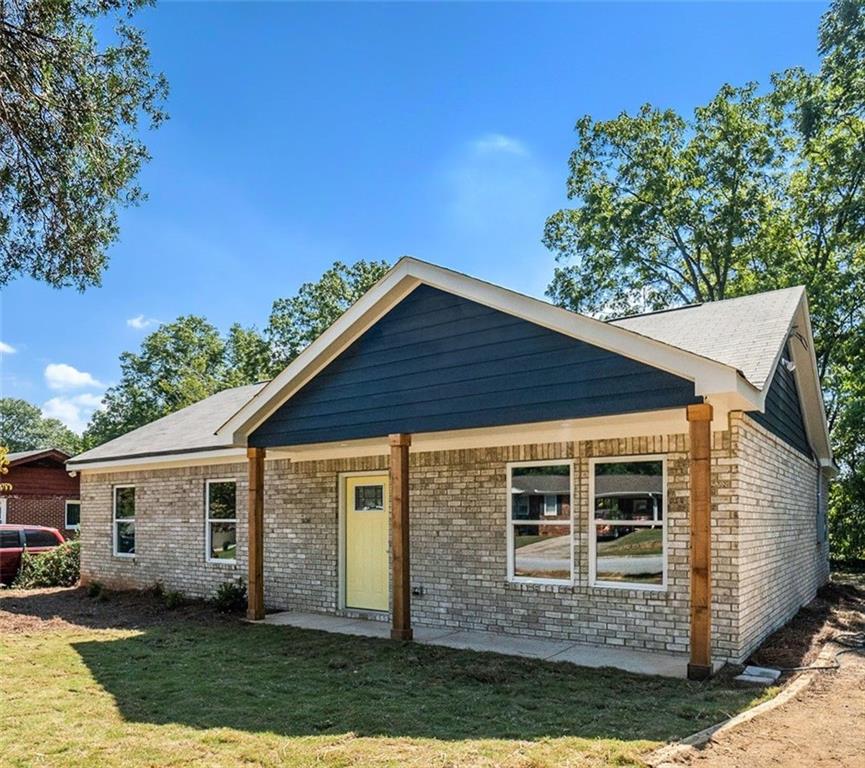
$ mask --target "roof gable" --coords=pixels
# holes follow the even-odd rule
[[[218,431],[238,445],[244,445],[252,432],[350,345],[418,286],[422,284],[475,302],[694,382],[695,395],[700,396],[724,393],[724,408],[750,409],[759,403],[759,391],[743,379],[733,367],[648,337],[446,269],[410,258],[403,258],[371,289],[249,402],[229,419]]]
[[[426,285],[419,285],[285,402],[249,436],[249,445],[257,447],[289,446],[382,436],[398,432],[427,432],[496,426],[662,409],[696,403],[693,382],[490,307]]]

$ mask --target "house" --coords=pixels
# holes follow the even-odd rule
[[[138,588],[158,581],[193,595],[211,596],[220,583],[241,576],[248,580],[249,617],[260,620],[266,607],[390,621],[392,638],[410,639],[415,626],[459,628],[679,654],[691,677],[704,678],[718,660],[742,661],[770,632],[787,621],[829,576],[825,505],[827,482],[835,471],[817,373],[805,291],[797,288],[604,322],[415,259],[405,258],[272,381],[225,391],[74,458],[68,463],[82,478],[82,578]]]
[[[38,525],[56,528],[67,538],[76,534],[79,528],[80,504],[80,478],[76,475],[70,475],[65,465],[70,455],[57,449],[43,449],[8,453],[8,473],[3,478],[3,482],[12,484],[11,490],[0,494],[0,523]]]

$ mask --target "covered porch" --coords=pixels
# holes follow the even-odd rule
[[[340,571],[340,598],[333,615],[299,610],[265,615],[264,542],[265,512],[265,457],[287,459],[290,450],[277,448],[248,448],[249,528],[248,619],[339,633],[379,637],[568,662],[587,667],[611,666],[639,673],[705,679],[716,669],[711,657],[710,528],[711,490],[710,468],[712,409],[707,403],[684,407],[674,419],[689,432],[687,473],[689,498],[687,506],[690,552],[688,573],[690,588],[690,659],[676,647],[675,652],[590,644],[566,638],[548,638],[531,628],[521,636],[508,632],[480,631],[446,626],[412,625],[412,573],[410,495],[412,435],[397,432],[386,439],[347,442],[327,449],[327,455],[389,454],[385,468],[379,472],[387,502],[381,506],[385,529],[385,545],[388,560],[384,602],[375,614],[349,610],[344,594],[345,574]],[[644,432],[648,426],[633,416],[608,418],[602,433],[596,425],[577,422],[556,425],[558,432],[567,431],[569,438],[599,434],[623,435],[629,431],[617,422],[619,418],[627,418],[634,433]],[[471,439],[464,434],[458,438],[439,434],[431,444],[429,435],[417,435],[421,453],[452,441],[456,446]],[[314,447],[293,448],[291,461],[309,461],[311,457],[320,458]],[[342,478],[340,482],[340,515],[343,511]]]

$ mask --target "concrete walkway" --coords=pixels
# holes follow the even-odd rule
[[[417,643],[432,645],[571,663],[580,666],[596,668],[611,667],[642,674],[679,678],[686,677],[687,657],[683,655],[637,651],[612,647],[600,647],[555,640],[530,638],[487,632],[457,630],[422,626],[414,626],[414,639]],[[290,626],[333,633],[384,638],[390,638],[390,624],[386,622],[349,618],[324,614],[289,612],[269,614],[261,623],[282,626]]]

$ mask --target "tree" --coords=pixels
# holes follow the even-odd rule
[[[119,383],[106,391],[102,409],[95,412],[84,435],[87,446],[92,447],[203,399],[228,386],[225,358],[225,343],[216,328],[201,316],[179,316],[174,322],[163,325],[144,339],[139,353],[125,352],[120,355],[121,377]]]
[[[270,361],[271,357],[268,343],[254,327],[244,328],[239,324],[235,324],[230,327],[225,344],[225,360],[227,371],[227,380],[230,386],[236,386],[263,381],[270,378],[271,368]]]
[[[317,282],[302,284],[295,296],[276,300],[273,305],[266,334],[271,356],[271,371],[274,375],[286,366],[308,345],[330,326],[347,309],[382,277],[389,268],[388,262],[360,260],[350,266],[338,261],[327,270]]]
[[[149,71],[149,52],[141,33],[129,20],[148,0],[4,0],[0,5],[0,225],[0,287],[22,273],[55,286],[85,287],[99,284],[107,259],[107,248],[118,237],[117,207],[139,202],[143,194],[134,180],[149,153],[136,136],[139,119],[144,118],[155,128],[166,118],[160,106],[167,92],[166,79]],[[95,27],[107,15],[115,21],[113,43],[101,46]]]
[[[307,344],[326,328],[387,270],[385,262],[360,262],[349,267],[337,262],[317,282],[302,285],[295,297],[275,301],[266,338],[255,328],[233,324],[224,338],[205,318],[198,316],[181,316],[171,323],[163,325],[144,339],[139,353],[125,352],[120,356],[121,380],[106,392],[102,408],[94,413],[84,435],[86,447],[93,447],[198,401],[224,389],[262,381],[279,371]]]
[[[8,466],[9,462],[8,457],[8,449],[4,446],[0,444],[0,479],[8,473]],[[12,484],[4,481],[0,480],[0,492],[7,493],[12,490]]]
[[[81,450],[81,438],[56,419],[44,417],[40,409],[22,399],[8,398],[0,398],[0,444],[12,452],[51,448],[56,448],[73,456]]]
[[[713,100],[689,118],[647,105],[635,117],[626,114],[602,123],[585,116],[576,124],[577,145],[570,159],[568,194],[579,205],[553,214],[546,223],[543,242],[555,251],[558,264],[548,294],[558,303],[576,310],[606,316],[737,296],[760,290],[800,284],[807,286],[815,336],[815,345],[842,482],[833,486],[832,513],[865,522],[865,468],[861,461],[865,439],[865,302],[865,50],[865,5],[853,0],[836,0],[820,23],[821,70],[813,74],[797,68],[772,76],[771,87],[762,94],[753,83],[740,88],[724,85]]]

